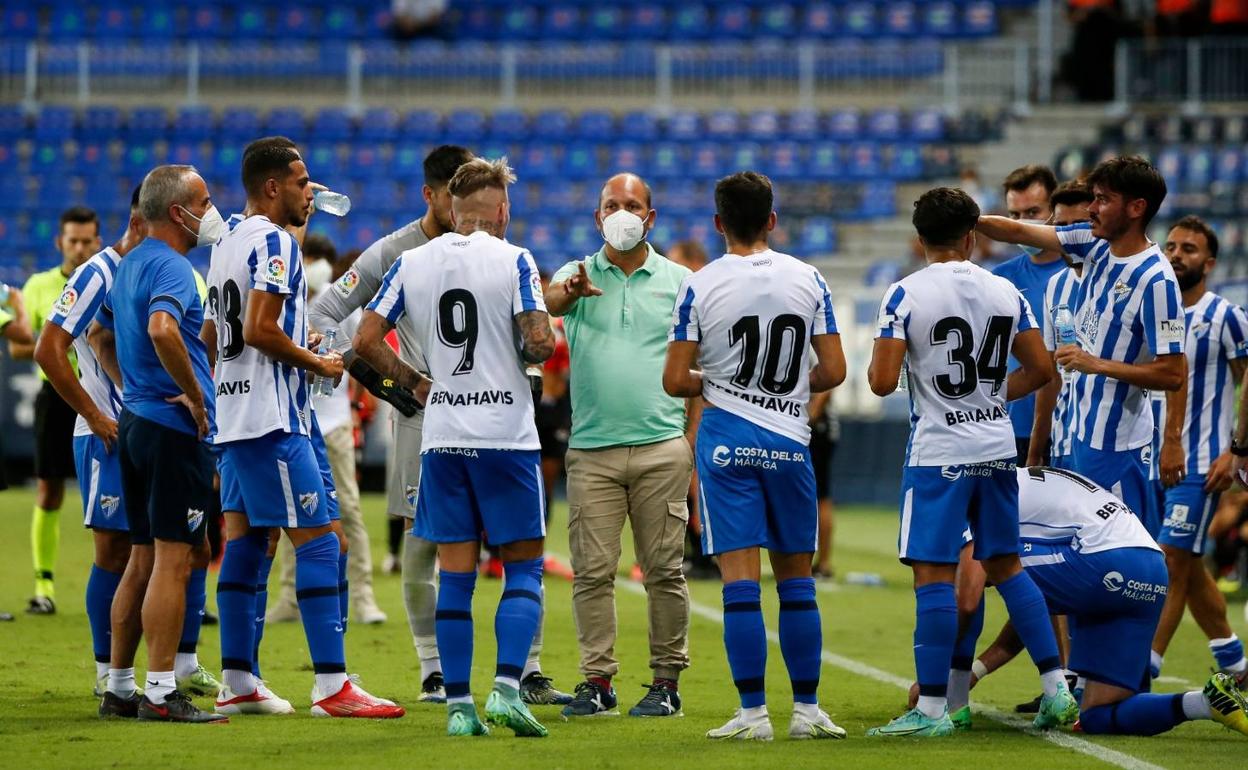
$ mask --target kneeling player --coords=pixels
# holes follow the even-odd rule
[[[1202,690],[1176,694],[1155,694],[1140,691],[1148,680],[1150,646],[1164,603],[1168,586],[1166,560],[1142,524],[1122,501],[1087,479],[1072,472],[1049,468],[1018,469],[1022,565],[1043,593],[1051,613],[1067,615],[1071,638],[1070,668],[1087,679],[1080,706],[1080,727],[1088,734],[1156,735],[1187,721],[1209,719],[1248,736],[1248,703],[1230,675],[1215,672]],[[979,657],[979,678],[1006,663],[1022,647],[1008,632]],[[959,724],[970,727],[969,710]]]
[[[704,553],[718,554],[723,583],[725,647],[742,706],[728,723],[707,733],[711,739],[772,740],[773,732],[765,703],[764,678],[768,645],[760,603],[760,547],[767,547],[780,597],[779,643],[790,675],[795,704],[789,733],[794,738],[844,738],[847,733],[819,709],[817,695],[821,665],[822,635],[811,565],[817,542],[818,510],[806,407],[811,391],[826,391],[844,381],[846,366],[826,284],[816,269],[768,247],[768,236],[776,223],[771,185],[765,176],[745,171],[723,179],[716,185],[716,227],[726,237],[727,255],[686,279],[679,290],[663,379],[666,393],[679,397],[703,396],[707,403],[698,431],[696,458]],[[818,366],[809,368],[809,350],[814,347]]]

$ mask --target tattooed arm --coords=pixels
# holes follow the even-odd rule
[[[548,313],[541,310],[532,310],[519,313],[514,318],[519,329],[522,343],[521,354],[524,361],[529,364],[540,364],[546,360],[553,354],[555,347],[555,338],[549,319]]]

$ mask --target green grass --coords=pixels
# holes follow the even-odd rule
[[[236,718],[226,727],[196,727],[100,722],[90,695],[94,674],[88,628],[81,600],[91,557],[90,536],[80,528],[76,499],[70,495],[63,512],[57,617],[33,618],[20,613],[31,588],[27,530],[31,493],[18,490],[0,494],[0,541],[14,544],[9,558],[0,563],[0,606],[18,614],[16,623],[0,624],[0,766],[10,768],[243,766],[516,768],[753,767],[835,763],[843,767],[947,768],[960,766],[1034,768],[1101,766],[1094,758],[978,716],[974,732],[945,740],[884,742],[863,738],[864,730],[901,713],[904,691],[828,665],[824,669],[820,694],[825,709],[851,734],[846,742],[793,742],[783,739],[790,711],[788,686],[779,649],[769,649],[768,692],[778,740],[772,745],[726,745],[707,742],[702,733],[729,718],[736,704],[717,622],[696,614],[691,621],[691,667],[682,679],[685,718],[641,721],[625,717],[564,724],[553,707],[534,710],[552,732],[547,740],[519,742],[508,734],[454,742],[444,737],[444,709],[414,704],[420,676],[403,614],[398,577],[377,577],[378,602],[391,615],[388,624],[371,627],[353,625],[348,635],[348,661],[372,692],[409,703],[408,717],[393,723],[313,720],[307,713],[311,675],[301,629],[296,623],[269,626],[261,656],[271,686],[301,709],[296,717]],[[906,569],[894,559],[895,517],[887,511],[857,509],[840,512],[835,563],[840,573],[866,569],[884,574],[887,587],[825,586],[820,593],[825,649],[902,677],[910,677],[913,600]],[[1188,724],[1156,738],[1084,738],[1087,742],[1165,767],[1229,768],[1243,766],[1248,740],[1209,724]],[[617,591],[621,672],[616,683],[623,711],[640,697],[647,673],[645,600],[632,590]],[[566,690],[579,680],[568,582],[552,578],[547,585],[545,669]],[[500,585],[483,579],[478,585],[475,689],[480,708],[492,677],[494,647],[491,620]],[[979,701],[1003,710],[1035,694],[1035,670],[1021,660],[990,678],[975,694]],[[1167,657],[1167,675],[1203,683],[1212,660],[1195,624],[1185,621]],[[384,527],[380,496],[365,497],[375,555],[382,553]],[[705,582],[690,586],[694,602],[714,611],[719,605],[719,585]],[[199,651],[209,669],[219,664],[218,630],[205,627]],[[556,508],[549,550],[566,554],[565,506]],[[1000,601],[989,599],[988,637],[1003,620]],[[776,594],[766,585],[763,598],[770,628],[775,628]],[[1241,603],[1234,603],[1231,616],[1238,633],[1245,635]],[[1161,690],[1183,689],[1179,683],[1166,682]]]

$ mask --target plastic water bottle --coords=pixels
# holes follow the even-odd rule
[[[902,366],[899,375],[897,388],[898,392],[905,392],[909,390],[908,363],[908,355],[903,358]]]
[[[314,397],[329,397],[333,395],[335,388],[333,380],[325,376],[317,375],[314,380],[312,388]],[[331,352],[336,339],[337,329],[330,329],[325,333],[317,350],[317,354],[323,356]]]
[[[856,572],[848,572],[845,577],[846,584],[872,587],[881,587],[885,585],[885,581],[879,573]]]
[[[314,194],[313,205],[316,209],[338,217],[344,216],[351,210],[351,201],[348,195],[328,190],[316,190]]]
[[[9,285],[0,281],[0,305],[8,305],[12,293]]]
[[[1053,314],[1054,336],[1057,345],[1077,344],[1077,336],[1075,330],[1073,313],[1067,304],[1061,304],[1056,307]],[[1063,367],[1061,375],[1064,382],[1070,382],[1074,372],[1067,368]]]

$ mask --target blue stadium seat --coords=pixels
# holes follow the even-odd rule
[[[260,115],[255,109],[246,107],[227,107],[222,114],[219,126],[219,135],[222,141],[248,142],[262,136]]]
[[[721,39],[742,39],[749,36],[753,28],[750,9],[747,4],[739,2],[720,2],[715,4],[716,8],[712,30],[715,37]]]
[[[1237,147],[1225,147],[1218,152],[1213,171],[1213,176],[1216,181],[1235,184],[1248,179],[1248,172],[1245,168],[1248,160],[1245,156],[1245,150]]]
[[[746,118],[744,133],[748,138],[763,141],[770,141],[780,136],[780,120],[778,114],[773,110],[761,110],[750,113]]]
[[[195,107],[182,107],[177,110],[171,129],[172,138],[185,141],[205,141],[214,134],[216,127],[216,119],[212,110],[204,105]]]
[[[8,39],[21,40],[32,39],[38,36],[38,8],[17,4],[12,4],[0,11],[0,35]]]
[[[991,0],[971,0],[964,6],[961,29],[963,35],[969,37],[987,37],[997,34],[997,23],[996,4]]]
[[[752,142],[739,142],[732,145],[728,156],[723,165],[723,170],[725,174],[746,170],[757,170],[770,173],[770,168],[766,167],[763,152],[760,145]]]
[[[565,184],[558,180],[543,185],[541,196],[543,215],[554,217],[556,220],[579,217],[586,217],[588,207],[584,198],[574,186]]]
[[[789,141],[780,141],[770,144],[770,156],[768,164],[769,176],[778,181],[797,179],[805,173],[799,144]]]
[[[951,0],[930,0],[921,9],[923,34],[931,37],[944,38],[956,37],[960,32],[959,8],[956,3]]]
[[[334,145],[318,141],[301,147],[310,175],[314,180],[329,187],[333,188],[332,182],[338,181],[342,174],[342,164],[339,159],[340,155]]]
[[[613,115],[609,112],[597,110],[588,110],[577,114],[574,123],[573,134],[580,139],[595,142],[607,142],[615,139],[615,120]]]
[[[711,35],[710,15],[705,5],[699,3],[678,4],[672,8],[667,33],[670,40],[677,41],[692,41],[705,39]]]
[[[861,114],[855,109],[850,108],[836,110],[827,116],[827,136],[838,141],[851,141],[857,139],[863,135]]]
[[[793,3],[770,3],[759,8],[757,27],[764,36],[782,39],[792,37],[795,31],[801,31],[795,26],[798,18],[796,7]]]
[[[1183,181],[1187,188],[1194,191],[1207,191],[1214,175],[1214,165],[1215,161],[1213,151],[1207,146],[1189,147],[1185,154],[1184,163],[1185,171]]]
[[[528,5],[514,5],[502,11],[500,19],[497,23],[498,37],[504,40],[529,40],[537,38],[540,28],[540,14],[536,7]]]
[[[157,5],[147,5],[143,7],[138,15],[138,20],[133,30],[140,38],[150,40],[169,40],[181,33],[181,28],[178,24],[174,8],[162,3]]]
[[[834,142],[819,142],[811,145],[808,158],[804,167],[806,172],[803,176],[811,179],[823,181],[841,178],[845,173],[841,145]]]
[[[399,136],[400,116],[396,110],[384,107],[377,107],[366,110],[360,121],[357,140],[376,143],[383,142],[395,142]]]
[[[896,215],[896,184],[890,181],[877,181],[864,184],[861,190],[861,205],[858,213],[865,218],[875,218],[890,217]]]
[[[848,36],[867,39],[878,37],[880,30],[876,4],[865,0],[853,0],[844,6],[843,10],[842,25],[843,33]]]
[[[481,7],[466,8],[462,13],[456,35],[461,39],[478,39],[487,40],[497,37],[498,21],[496,15],[489,9]]]
[[[163,108],[155,107],[139,107],[130,111],[126,125],[126,138],[129,143],[147,143],[165,136],[168,118],[167,112]]]
[[[35,126],[34,138],[41,142],[63,142],[73,137],[76,120],[74,110],[68,107],[56,106],[44,106],[39,113]]]
[[[535,142],[525,145],[522,153],[516,165],[518,175],[530,181],[543,181],[557,178],[559,173],[559,164],[555,145]]]
[[[236,37],[241,40],[256,40],[268,37],[270,33],[266,8],[248,3],[234,10]]]
[[[586,10],[583,34],[590,39],[614,40],[626,37],[628,32],[628,21],[624,10],[614,4],[598,4]]]
[[[84,141],[107,141],[120,138],[123,124],[123,119],[120,109],[114,106],[91,106],[84,110],[79,127],[78,136]]]
[[[486,117],[481,111],[473,109],[460,109],[452,112],[448,115],[444,126],[444,135],[447,141],[459,144],[469,144],[481,140],[485,135]]]
[[[661,210],[661,215],[682,218],[691,216],[700,211],[706,211],[706,201],[698,199],[698,185],[687,179],[669,181],[656,190],[654,203],[656,208]]]
[[[1181,147],[1178,144],[1162,148],[1152,160],[1153,164],[1164,179],[1168,180],[1172,183],[1183,178],[1184,168],[1184,155]]]
[[[716,179],[723,175],[724,163],[720,149],[721,144],[710,142],[696,143],[690,150],[690,156],[687,171],[688,177],[697,180],[708,181]]]
[[[823,132],[819,113],[813,110],[797,110],[788,114],[786,135],[791,139],[801,141],[812,141],[823,137]]]
[[[124,39],[132,36],[133,17],[131,4],[119,2],[106,2],[98,7],[96,11],[97,16],[92,34],[92,38],[105,39]]]
[[[924,177],[924,163],[921,148],[918,144],[903,143],[891,147],[891,151],[887,155],[887,161],[884,173],[890,178],[900,180],[916,180]]]
[[[654,144],[651,148],[648,173],[654,180],[669,180],[683,177],[689,171],[686,154],[682,145],[671,142],[662,142]]]
[[[524,244],[531,252],[539,263],[539,269],[551,272],[557,269],[565,260],[562,256],[558,256],[557,252],[561,247],[561,238],[550,221],[539,220],[526,223],[524,235]]]
[[[442,120],[440,114],[431,110],[417,109],[406,113],[403,117],[401,127],[401,134],[403,142],[436,142],[442,135]]]
[[[667,20],[665,12],[662,6],[651,3],[644,3],[634,7],[629,18],[629,36],[638,39],[652,40],[661,38],[665,32]]]
[[[487,134],[492,140],[508,142],[520,141],[526,139],[529,133],[528,119],[525,113],[517,109],[500,109],[493,112],[489,117]]]
[[[349,113],[344,108],[323,108],[316,113],[311,129],[312,134],[322,141],[341,142],[351,141],[355,133],[355,124]]]
[[[660,135],[660,128],[658,119],[650,111],[632,111],[625,114],[619,122],[617,132],[618,136],[625,141],[653,141],[658,139]]]
[[[878,141],[894,141],[902,138],[902,122],[900,109],[892,108],[885,108],[874,111],[868,118],[867,125],[867,134]]]
[[[316,29],[312,15],[307,7],[301,4],[291,4],[278,10],[276,32],[280,35],[294,37],[303,37],[315,33]]]
[[[528,211],[532,204],[532,200],[535,196],[536,185],[527,183],[522,179],[509,188],[509,200],[511,211],[523,215],[524,212]]]
[[[915,4],[906,0],[898,2],[891,2],[882,8],[883,24],[883,34],[898,38],[911,38],[919,35],[921,31],[920,14]]]
[[[539,140],[557,142],[565,141],[572,137],[572,119],[569,113],[563,110],[546,110],[535,115],[532,122],[531,132],[533,137]]]
[[[265,125],[266,132],[271,135],[281,135],[293,138],[304,136],[307,125],[307,121],[302,111],[294,108],[275,108],[269,112],[266,118]]]
[[[908,123],[908,135],[910,139],[922,142],[937,142],[945,140],[944,116],[938,109],[928,108],[917,110],[911,113]]]
[[[804,259],[826,256],[835,252],[837,247],[837,234],[835,226],[831,219],[824,217],[807,217],[802,221],[798,237],[796,241],[796,255]]]
[[[51,40],[58,41],[76,41],[85,37],[88,31],[86,7],[74,4],[57,5],[51,9],[48,30],[48,35]]]
[[[829,39],[840,31],[839,20],[835,4],[828,2],[811,2],[806,4],[799,29],[799,34],[807,37]]]
[[[595,145],[582,142],[575,142],[565,147],[561,167],[561,175],[570,181],[574,182],[598,180],[603,174],[598,159],[598,153]]]
[[[667,122],[665,138],[670,140],[690,142],[700,140],[705,136],[701,122],[701,117],[697,112],[690,110],[679,110],[672,113]]]
[[[564,235],[562,245],[562,255],[565,260],[576,259],[596,253],[602,244],[602,238],[593,221],[588,217],[582,217],[569,223]]]
[[[358,144],[353,147],[348,165],[349,173],[351,178],[369,184],[381,179],[389,178],[390,172],[382,153],[377,145],[369,144]]]
[[[574,40],[583,37],[581,8],[571,4],[557,4],[548,8],[543,16],[541,32],[544,38],[554,40]]]
[[[645,178],[649,173],[649,166],[642,146],[630,141],[625,141],[607,146],[609,158],[607,163],[610,173],[630,172],[638,174]]]
[[[712,139],[723,141],[737,139],[741,132],[740,115],[734,110],[718,110],[708,115],[706,121],[706,135]]]
[[[218,8],[208,4],[200,4],[187,9],[187,25],[185,33],[190,39],[203,40],[210,40],[215,38],[232,36],[235,31],[231,16],[225,14]]]
[[[200,149],[200,145],[190,141],[181,141],[170,144],[168,149],[167,162],[175,164],[195,166],[205,178],[212,175],[214,170],[211,165],[212,158],[206,157]],[[236,169],[227,169],[222,172],[227,173]]]
[[[357,37],[359,33],[359,27],[357,17],[353,9],[330,7],[324,13],[321,20],[321,35],[331,39],[351,39]]]
[[[859,179],[873,179],[881,176],[881,160],[879,146],[872,142],[858,142],[849,146],[846,153],[846,170],[849,177]]]

